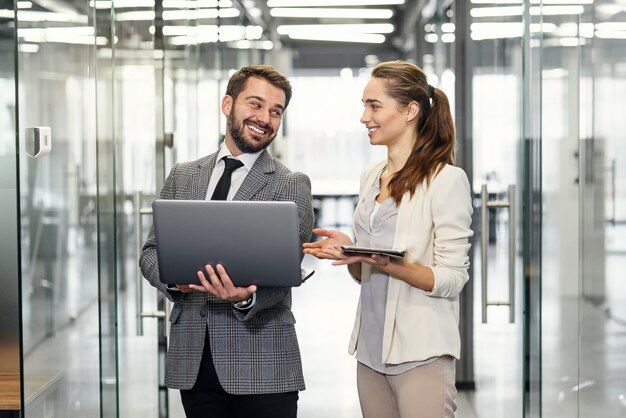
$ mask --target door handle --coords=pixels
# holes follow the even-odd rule
[[[482,323],[487,323],[487,306],[509,306],[509,323],[515,323],[515,261],[516,247],[515,226],[516,222],[515,217],[515,185],[509,185],[508,191],[509,201],[497,200],[488,200],[488,194],[487,185],[482,185],[481,192],[481,275],[482,288],[481,291]],[[509,291],[508,300],[500,301],[489,301],[487,292],[488,278],[487,260],[489,236],[489,208],[508,208],[509,212],[509,264],[508,268],[509,284]]]
[[[165,318],[166,312],[161,310],[155,311],[143,311],[143,278],[139,262],[142,246],[142,217],[145,215],[152,215],[152,208],[142,208],[142,191],[138,191],[134,193],[134,209],[135,231],[135,256],[136,274],[136,318],[137,336],[143,336],[143,318]]]

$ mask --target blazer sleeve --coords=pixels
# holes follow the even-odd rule
[[[294,201],[298,208],[300,252],[301,260],[304,254],[302,244],[309,241],[311,237],[313,224],[313,211],[312,206],[311,183],[309,177],[302,173],[291,173],[281,197],[277,196],[277,200],[285,200]],[[292,288],[274,287],[258,287],[256,294],[256,300],[254,306],[247,311],[243,311],[233,308],[233,312],[239,320],[244,321],[249,320],[259,312],[272,307],[279,303],[283,302],[290,292]]]
[[[436,297],[453,298],[457,297],[468,280],[469,258],[468,254],[470,247],[469,239],[472,235],[471,224],[473,208],[469,183],[466,175],[460,168],[449,166],[442,170],[439,174],[431,183],[431,210],[433,222],[434,242],[434,263],[430,267],[434,274],[435,282],[432,290],[427,295]]]
[[[154,226],[152,226],[147,239],[142,249],[139,262],[142,274],[149,282],[151,285],[159,290],[169,299],[175,303],[183,299],[184,295],[182,292],[169,291],[166,286],[160,281]],[[178,164],[173,167],[165,182],[164,186],[160,193],[160,199],[174,199],[176,194],[175,185],[175,180]]]

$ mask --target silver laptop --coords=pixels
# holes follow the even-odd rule
[[[169,200],[158,200],[153,201],[153,217],[161,282],[168,284],[200,284],[196,273],[208,264],[222,263],[236,287],[252,285],[288,287],[299,286],[303,280],[300,263],[300,246],[298,228],[297,205],[293,202],[236,201]]]

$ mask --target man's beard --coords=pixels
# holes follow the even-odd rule
[[[238,124],[234,116],[234,111],[228,118],[229,131],[234,143],[239,150],[244,153],[255,153],[263,150],[270,145],[276,136],[272,128],[268,125],[258,126],[262,129],[267,131],[270,136],[265,142],[257,141],[246,141],[244,134],[246,120],[242,124]],[[259,125],[258,123],[251,125]]]

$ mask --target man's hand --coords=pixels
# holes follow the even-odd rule
[[[189,285],[176,285],[176,288],[182,292],[183,293],[189,293],[193,291],[193,289],[191,289]]]
[[[249,299],[253,293],[257,290],[257,286],[253,285],[246,287],[235,287],[222,264],[217,264],[215,269],[209,263],[205,267],[209,277],[207,278],[203,271],[198,271],[197,275],[202,285],[189,285],[188,287],[193,290],[210,293],[222,300],[233,302],[239,302]]]

